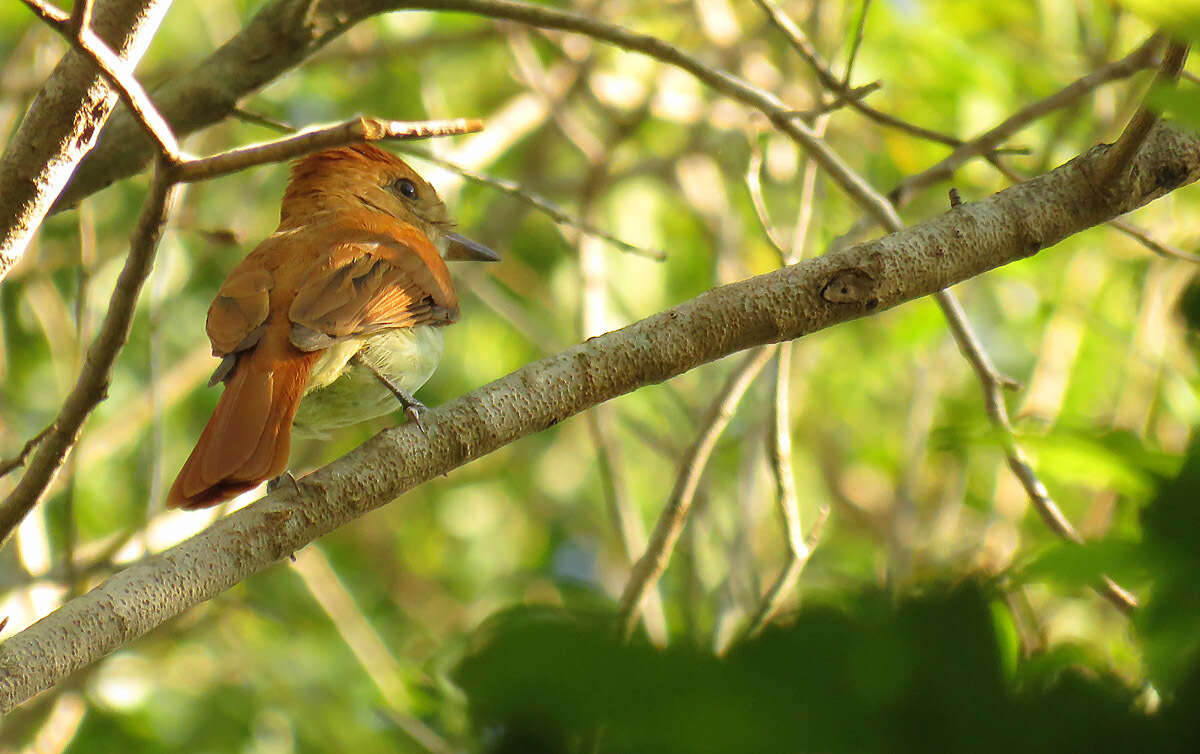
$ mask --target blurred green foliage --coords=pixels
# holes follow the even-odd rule
[[[805,531],[823,506],[833,509],[828,526],[777,621],[755,640],[741,637],[786,556],[766,450],[773,367],[753,385],[713,453],[690,520],[660,587],[668,646],[613,641],[610,611],[629,573],[588,420],[573,418],[434,481],[168,624],[0,723],[0,748],[26,744],[79,704],[65,751],[208,752],[424,751],[424,728],[456,750],[745,751],[789,749],[819,751],[1194,750],[1199,689],[1197,458],[1186,454],[1200,416],[1196,355],[1200,302],[1194,264],[1151,254],[1131,237],[1101,226],[956,289],[996,365],[1025,385],[1008,398],[1019,438],[1051,494],[1090,543],[1067,547],[1041,522],[1007,468],[974,379],[931,301],[919,301],[797,341],[789,384],[794,475]],[[790,244],[804,187],[804,155],[750,113],[661,64],[572,36],[524,31],[456,13],[400,12],[365,21],[242,104],[246,110],[298,126],[364,113],[401,118],[484,116],[486,133],[414,147],[515,182],[629,242],[668,253],[662,264],[586,241],[506,194],[421,163],[467,234],[503,252],[502,265],[455,269],[464,318],[447,332],[446,359],[419,397],[434,406],[583,338],[584,299],[598,305],[608,330],[779,264],[745,185],[753,148],[763,151],[763,197],[778,235]],[[203,525],[203,515],[164,516],[160,500],[216,401],[203,325],[206,308],[229,268],[274,227],[287,170],[270,165],[186,189],[108,392],[46,503],[0,555],[0,613],[11,617],[5,636],[126,563]],[[871,3],[850,83],[883,82],[868,103],[903,120],[967,139],[1140,44],[1169,3],[889,0]],[[0,458],[9,456],[54,417],[103,314],[146,188],[143,176],[120,182],[45,223],[27,259],[0,286]],[[560,3],[668,40],[804,109],[826,99],[804,63],[749,1]],[[738,359],[732,358],[611,402],[616,487],[644,527],[653,525],[708,406]],[[1022,175],[1035,175],[1120,132],[1151,78],[1150,71],[1105,85],[1022,129],[1009,143],[1028,152],[998,158]],[[137,73],[150,86],[172,79],[244,27],[261,0],[176,2]],[[945,158],[949,148],[840,109],[828,120],[827,142],[881,191]],[[18,3],[0,4],[0,133],[7,137],[65,47]],[[782,1],[840,76],[854,38],[861,2]],[[1157,240],[1195,254],[1200,194],[1191,186],[1128,217]],[[803,254],[822,254],[862,217],[854,202],[818,173]],[[292,470],[305,474],[395,422],[388,418],[293,448]],[[273,137],[267,128],[232,119],[186,140],[199,155]],[[1009,185],[984,159],[958,168],[951,182],[969,202]],[[1128,620],[1088,588],[1104,572],[1137,593],[1145,607]],[[945,181],[917,195],[901,214],[914,224],[948,208]],[[1194,124],[1195,84],[1163,94],[1167,114]]]
[[[906,752],[951,751],[989,752],[1192,751],[1198,740],[1186,701],[1171,700],[1154,716],[1138,703],[1138,691],[1114,675],[1080,670],[1077,656],[1053,652],[1020,661],[1004,638],[1009,616],[990,589],[968,581],[953,587],[933,586],[898,601],[878,591],[839,594],[824,605],[819,595],[783,625],[741,643],[719,658],[695,647],[675,646],[660,650],[646,644],[623,645],[604,621],[554,610],[525,608],[498,617],[481,630],[487,642],[462,664],[457,678],[465,689],[486,751],[543,753],[587,750],[586,741],[598,742],[598,750],[616,752]]]

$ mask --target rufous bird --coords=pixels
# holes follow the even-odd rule
[[[220,363],[209,384],[224,383],[224,393],[168,494],[167,506],[191,509],[214,505],[285,473],[293,430],[317,435],[392,412],[399,402],[419,425],[422,405],[411,396],[432,374],[444,350],[441,328],[456,321],[460,310],[445,260],[497,261],[496,253],[455,233],[445,206],[431,185],[398,157],[366,143],[321,151],[296,162],[282,202],[280,226],[229,274],[208,311],[206,331]]]

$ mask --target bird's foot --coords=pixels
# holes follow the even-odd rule
[[[392,392],[401,404],[409,420],[416,424],[423,434],[428,436],[428,432],[421,418],[421,414],[429,409],[426,406],[394,382],[386,375],[379,371],[368,362],[360,353],[351,358],[372,373],[378,380]]]
[[[423,434],[428,436],[428,432],[421,418],[421,414],[428,410],[427,406],[418,400],[408,392],[402,390],[398,390],[394,393],[401,403],[409,420],[417,425]]]

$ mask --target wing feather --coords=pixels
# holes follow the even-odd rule
[[[289,317],[293,325],[293,343],[304,350],[325,347],[340,339],[365,335],[387,329],[448,324],[457,319],[458,305],[445,264],[431,243],[413,227],[410,232],[366,235],[336,245],[314,263],[304,278],[289,309]]]
[[[243,268],[234,271],[226,280],[209,309],[206,327],[215,355],[225,355],[252,348],[262,336],[270,306],[269,295],[274,283],[272,274],[265,269]]]

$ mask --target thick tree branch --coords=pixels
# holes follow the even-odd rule
[[[82,158],[89,151],[118,97],[85,52],[73,48],[62,58],[28,110],[16,134],[8,142],[0,159],[0,281],[20,259],[33,235]],[[142,56],[168,7],[170,0],[102,0],[91,14],[93,31],[130,67]]]
[[[1100,191],[1090,180],[1107,149],[1099,146],[1050,173],[883,238],[707,292],[676,307],[527,366],[426,414],[429,436],[408,425],[383,432],[349,454],[299,481],[299,493],[288,486],[220,521],[197,536],[121,572],[0,645],[0,710],[9,710],[70,673],[101,658],[194,605],[212,597],[329,532],[422,483],[604,401],[749,347],[791,339],[930,294],[996,267],[1028,257],[1070,235],[1127,212],[1200,177],[1200,140],[1164,124],[1155,127],[1123,178],[1120,192]]]

